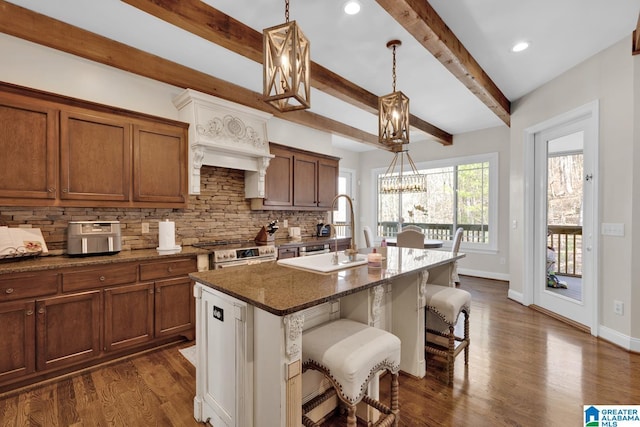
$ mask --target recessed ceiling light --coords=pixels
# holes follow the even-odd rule
[[[360,12],[361,6],[358,0],[350,0],[344,3],[344,7],[343,9],[346,14],[350,15],[354,15]]]
[[[513,45],[512,49],[512,52],[520,52],[526,50],[529,46],[529,42],[523,41],[521,42],[519,42]]]

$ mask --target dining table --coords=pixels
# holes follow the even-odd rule
[[[440,248],[444,245],[442,240],[432,239],[425,237],[424,242],[424,249]],[[386,244],[389,246],[397,246],[397,238],[393,237],[389,238],[385,238]]]

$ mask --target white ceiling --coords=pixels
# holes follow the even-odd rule
[[[514,101],[596,53],[630,35],[635,28],[640,8],[640,0],[429,0],[432,6],[509,100]],[[465,87],[373,0],[360,0],[363,10],[356,16],[347,16],[342,11],[344,0],[290,0],[290,20],[296,20],[310,42],[312,60],[380,97],[392,91],[392,52],[385,47],[388,40],[397,38],[403,42],[397,51],[397,87],[410,98],[412,114],[452,134],[504,125],[502,121]],[[258,92],[262,91],[262,70],[261,65],[202,39],[117,0],[88,1],[84,0],[10,0],[10,2],[190,67]],[[284,0],[202,0],[210,5],[258,31],[284,22]],[[377,117],[312,88],[311,111],[377,135]],[[370,146],[335,137],[333,145],[357,151],[370,150]],[[526,39],[532,46],[519,54],[510,52],[511,44]],[[412,142],[429,139],[428,135],[412,130]]]

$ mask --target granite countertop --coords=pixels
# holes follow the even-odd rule
[[[77,257],[65,255],[55,255],[41,256],[25,259],[5,260],[0,262],[0,275],[4,274],[25,272],[72,267],[107,264],[134,261],[156,260],[160,259],[199,255],[200,254],[208,254],[209,251],[189,246],[183,246],[181,252],[174,254],[160,255],[156,249],[124,250],[116,254],[111,255],[89,256]]]
[[[279,316],[287,315],[304,309],[385,283],[393,279],[428,268],[436,267],[464,257],[464,254],[453,255],[449,252],[391,247],[387,251],[387,256],[381,269],[370,269],[367,264],[328,274],[314,273],[278,265],[276,261],[237,267],[193,273],[189,276],[200,283]]]

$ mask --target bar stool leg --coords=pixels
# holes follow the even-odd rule
[[[464,313],[465,317],[464,324],[464,337],[466,344],[466,346],[464,350],[465,354],[464,353],[465,361],[465,365],[468,365],[469,359],[469,347],[470,341],[469,336],[470,338],[469,329],[469,318],[470,314],[466,310]]]
[[[348,407],[347,422],[347,427],[356,427],[357,425],[356,410],[356,405],[349,405]]]

